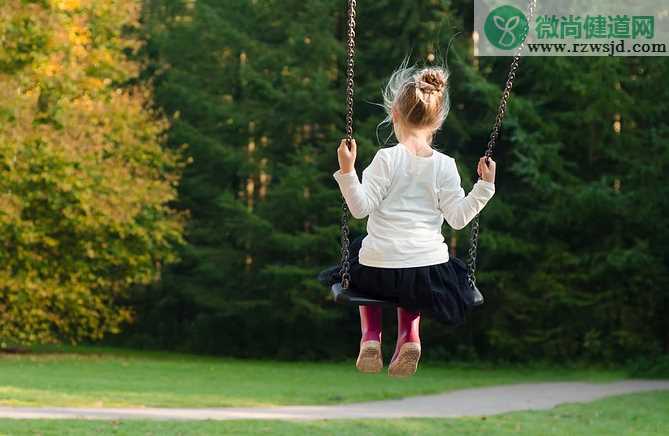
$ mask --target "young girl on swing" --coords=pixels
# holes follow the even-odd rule
[[[496,165],[492,159],[480,158],[477,170],[480,177],[469,194],[465,195],[454,158],[432,148],[432,140],[448,115],[449,105],[446,69],[439,67],[418,69],[404,65],[392,75],[384,93],[385,109],[399,143],[391,147],[379,149],[368,167],[363,170],[360,184],[355,168],[357,146],[355,141],[342,140],[337,152],[340,169],[333,174],[353,217],[360,219],[369,216],[366,236],[351,242],[350,286],[370,296],[397,302],[398,335],[394,353],[388,368],[389,375],[399,377],[415,374],[421,352],[419,325],[421,313],[426,313],[451,326],[462,325],[471,297],[466,280],[466,266],[459,258],[451,258],[440,229],[444,220],[455,229],[462,229],[481,211],[493,195]],[[363,372],[379,372],[383,366],[381,347],[382,308],[378,306],[359,306],[362,334],[356,367]]]

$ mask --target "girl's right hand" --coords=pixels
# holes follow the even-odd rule
[[[342,173],[347,173],[353,171],[357,153],[357,145],[355,139],[350,140],[351,146],[349,150],[347,139],[342,139],[339,148],[337,149],[338,159],[340,167]]]
[[[486,165],[486,159],[488,159],[484,156],[479,159],[477,171],[479,176],[484,180],[493,184],[495,180],[496,168],[496,162],[492,158],[488,158],[489,162]]]

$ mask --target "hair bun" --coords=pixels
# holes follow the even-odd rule
[[[446,85],[447,80],[443,70],[432,68],[428,68],[419,73],[415,84],[416,88],[424,94],[442,93]]]
[[[448,83],[449,71],[445,66],[432,66],[420,68],[416,66],[408,66],[408,59],[405,59],[399,68],[393,72],[383,92],[384,104],[387,115],[387,121],[392,121],[396,134],[399,130],[413,128],[437,130],[441,127],[449,112],[450,107]]]

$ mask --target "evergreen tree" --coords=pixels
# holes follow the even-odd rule
[[[188,142],[194,162],[187,170],[180,191],[180,207],[192,211],[181,263],[170,269],[160,286],[148,289],[144,299],[136,302],[145,316],[133,337],[161,337],[160,345],[236,354],[310,357],[351,355],[357,347],[358,313],[352,308],[335,307],[314,276],[319,269],[338,260],[340,196],[331,174],[337,169],[336,150],[343,128],[345,1],[149,1],[144,9],[150,63],[145,75],[155,81],[157,103],[169,114],[179,115],[169,134],[172,147]],[[499,163],[495,196],[482,214],[478,282],[487,300],[462,329],[453,330],[425,320],[422,333],[432,356],[477,355],[512,359],[551,358],[621,359],[633,355],[666,352],[669,341],[663,310],[667,306],[666,189],[659,181],[667,164],[665,90],[654,86],[667,72],[667,59],[523,58],[495,159]],[[359,146],[357,166],[359,175],[391,131],[377,126],[384,116],[378,105],[385,80],[408,54],[411,62],[426,65],[448,61],[452,110],[435,144],[457,160],[465,189],[471,189],[476,161],[484,152],[511,59],[473,57],[471,3],[463,0],[398,2],[383,0],[358,5],[355,130]],[[453,254],[466,259],[469,232],[443,229]],[[364,232],[364,221],[352,221],[353,234]],[[387,316],[387,329],[394,324],[394,316]]]
[[[296,333],[318,332],[342,315],[323,308],[328,296],[315,280],[316,266],[333,260],[331,254],[336,251],[336,198],[332,186],[314,183],[321,174],[321,150],[331,146],[339,132],[340,113],[337,87],[342,48],[335,35],[339,14],[332,2],[293,2],[203,1],[190,3],[157,1],[147,2],[144,15],[149,39],[148,53],[152,62],[148,75],[155,75],[156,99],[166,112],[180,114],[170,133],[170,144],[188,143],[193,162],[186,172],[180,193],[181,207],[192,212],[187,234],[189,244],[182,254],[183,261],[168,272],[160,287],[149,290],[144,304],[161,301],[159,308],[145,317],[146,323],[164,329],[159,333],[173,345],[175,333],[193,342],[179,344],[203,350],[249,353],[295,351],[290,341]],[[164,325],[165,305],[173,308],[175,324]],[[235,332],[210,336],[209,331]]]
[[[513,131],[513,173],[517,181],[516,190],[507,191],[516,212],[513,227],[501,227],[506,236],[492,234],[489,238],[503,241],[513,234],[515,256],[510,258],[518,267],[506,280],[495,278],[493,286],[499,293],[499,308],[489,320],[488,339],[494,350],[516,357],[538,356],[556,358],[579,357],[618,359],[628,356],[666,351],[666,334],[662,332],[667,280],[666,258],[659,248],[655,224],[661,220],[663,187],[659,187],[648,174],[660,175],[666,155],[663,91],[654,88],[652,97],[647,91],[666,68],[666,60],[607,58],[574,59],[553,58],[528,60],[524,76],[542,79],[524,82],[528,98],[532,98],[531,112],[516,106],[515,117],[523,117]],[[513,270],[501,265],[510,257],[495,246],[493,270]]]

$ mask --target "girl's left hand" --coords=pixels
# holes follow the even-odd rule
[[[496,163],[492,158],[488,158],[490,163],[486,164],[486,157],[484,156],[479,159],[477,171],[479,176],[484,180],[493,184],[495,180],[496,168]]]
[[[347,173],[353,170],[357,153],[357,147],[356,142],[353,138],[350,142],[351,146],[349,150],[347,139],[342,139],[339,147],[337,151],[339,164],[341,169],[341,173]]]

